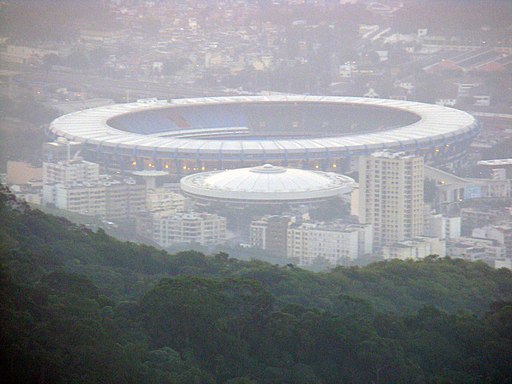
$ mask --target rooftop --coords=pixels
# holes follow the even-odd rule
[[[486,160],[478,161],[478,163],[476,164],[480,165],[489,166],[487,165],[493,166],[508,165],[512,165],[512,159],[495,159],[491,160]]]
[[[334,197],[351,191],[354,181],[349,177],[333,173],[302,170],[274,166],[269,163],[258,167],[236,169],[223,171],[205,172],[184,177],[181,181],[181,187],[184,192],[198,197],[235,200],[270,201],[274,200],[285,201],[316,199]]]
[[[274,95],[272,96],[249,96],[176,99],[169,102],[156,100],[141,100],[135,103],[113,105],[80,111],[59,117],[51,123],[50,130],[57,135],[92,146],[112,147],[121,150],[132,151],[134,147],[139,151],[145,150],[157,153],[174,153],[195,155],[199,152],[205,154],[259,154],[301,153],[307,150],[310,154],[361,149],[377,151],[398,143],[402,146],[433,142],[433,140],[444,140],[472,132],[477,126],[475,119],[465,112],[440,106],[407,101],[345,97],[288,95]],[[108,121],[116,116],[157,109],[181,107],[265,103],[284,103],[306,103],[352,105],[375,108],[380,107],[411,113],[419,116],[419,120],[411,124],[382,131],[342,136],[311,138],[291,138],[264,140],[253,140],[240,138],[239,140],[207,139],[197,137],[181,136],[147,135],[119,130],[109,125]],[[203,129],[202,134],[211,134],[208,129]]]

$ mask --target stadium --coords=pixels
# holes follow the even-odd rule
[[[343,97],[286,95],[176,99],[168,101],[151,99],[84,110],[59,117],[50,124],[51,135],[81,143],[82,155],[112,170],[130,171],[137,170],[164,170],[178,176],[204,171],[249,167],[270,163],[274,165],[294,168],[340,172],[350,170],[351,159],[377,151],[388,150],[419,154],[430,164],[439,164],[457,160],[463,154],[480,130],[476,119],[466,112],[436,105],[397,100]]]

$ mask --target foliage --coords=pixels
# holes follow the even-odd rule
[[[338,268],[328,273],[312,273],[293,266],[279,267],[259,261],[238,261],[223,253],[210,257],[192,250],[171,255],[154,248],[112,239],[100,230],[96,232],[29,208],[4,190],[0,196],[0,340],[2,345],[0,371],[3,382],[74,383],[456,383],[512,383],[512,274],[506,270],[494,270],[483,264],[431,257],[419,262],[397,261],[377,263],[361,268]]]

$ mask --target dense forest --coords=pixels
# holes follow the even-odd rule
[[[172,255],[151,247],[113,239],[100,230],[96,232],[30,208],[2,190],[0,205],[0,340],[1,350],[0,375],[3,383],[373,383],[512,383],[512,271],[495,270],[482,263],[472,263],[454,259],[430,257],[421,261],[394,261],[375,263],[365,267],[340,267],[325,273],[308,272],[292,265],[281,267],[258,261],[239,261],[224,253],[208,256],[192,251]]]

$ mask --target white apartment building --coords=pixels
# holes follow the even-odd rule
[[[177,243],[198,243],[205,246],[221,244],[225,242],[226,238],[226,218],[213,214],[192,212],[171,214],[167,213],[155,213],[151,214],[153,239],[152,240],[162,247],[167,247]]]
[[[506,256],[512,258],[512,223],[506,223],[508,224],[493,225],[489,225],[479,228],[475,228],[472,233],[473,237],[483,238],[496,240],[499,244],[505,247]]]
[[[111,180],[103,181],[105,188],[106,210],[105,217],[112,220],[125,219],[133,219],[140,212],[144,211],[146,200],[146,188],[144,184],[138,183],[132,178],[126,178],[123,180]]]
[[[448,251],[450,256],[473,261],[482,261],[495,268],[503,268],[512,269],[512,257],[507,256],[506,247],[499,240],[488,238],[466,237],[462,237],[448,242]]]
[[[294,258],[299,260],[299,265],[309,265],[314,264],[317,259],[323,259],[332,265],[336,265],[340,264],[344,261],[353,260],[361,256],[372,252],[373,236],[373,231],[371,225],[349,224],[338,222],[326,223],[318,222],[316,223],[305,223],[295,226],[293,225],[288,228],[287,235],[287,258]]]
[[[163,187],[159,187],[161,188],[148,189],[146,193],[146,210],[151,212],[156,211],[165,211],[180,212],[185,210],[186,198],[182,195],[169,188]]]
[[[30,204],[35,204],[40,205],[42,201],[42,196],[40,188],[35,188],[27,187],[27,185],[11,185],[9,188],[11,192],[15,195],[18,200],[22,200]]]
[[[43,202],[53,204],[57,208],[86,215],[90,215],[104,217],[106,216],[106,186],[102,183],[98,182],[92,183],[76,183],[72,185],[58,184],[47,184],[43,185]]]
[[[492,266],[497,269],[504,268],[512,270],[512,258],[503,258],[501,259],[495,259]]]
[[[42,191],[44,204],[52,204],[57,208],[86,215],[97,216],[102,218],[115,219],[129,219],[134,218],[136,214],[145,209],[145,186],[142,184],[137,184],[134,179],[129,178],[121,181],[103,177],[98,180],[93,182],[75,182],[67,184],[60,183],[52,184],[44,184]]]
[[[116,180],[107,175],[100,175],[98,164],[77,158],[77,159],[43,163],[43,204],[51,204],[58,208],[82,214],[111,219],[131,219],[139,212],[145,209],[146,199],[146,187],[142,184],[137,184],[134,178],[126,178],[122,180]]]
[[[397,153],[380,152],[367,156],[362,156],[359,160],[359,221],[363,224],[372,224],[374,228],[374,243],[377,247],[413,238],[422,234],[423,230],[423,189],[424,171],[422,157]]]
[[[440,214],[429,214],[429,213],[425,215],[424,231],[424,235],[435,237],[442,239],[448,239],[457,238],[461,236],[461,217],[450,217],[444,216]]]
[[[262,218],[252,221],[250,225],[250,237],[249,244],[253,247],[259,248],[265,250],[267,247],[267,233],[268,221],[266,217],[262,217]]]
[[[451,257],[468,259],[472,261],[481,260],[492,259],[492,260],[505,258],[506,254],[506,250],[504,245],[499,243],[497,240],[491,239],[471,237],[462,237],[448,241],[447,248],[448,253]]]
[[[409,259],[418,260],[430,255],[437,255],[441,257],[446,257],[446,244],[444,240],[434,237],[417,237],[410,240],[406,240],[388,245],[382,247],[382,254],[384,259],[403,259],[401,260]]]
[[[93,163],[79,158],[75,160],[61,161],[55,163],[45,162],[43,164],[43,184],[62,184],[67,186],[76,183],[93,183],[98,181],[100,176],[99,169],[99,164]]]

